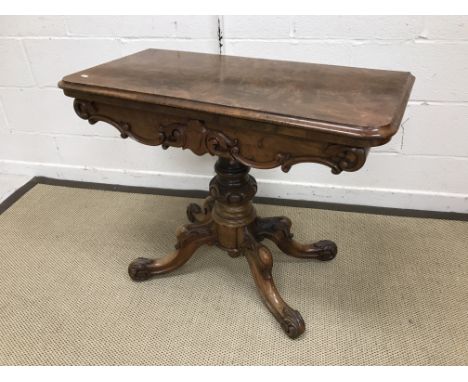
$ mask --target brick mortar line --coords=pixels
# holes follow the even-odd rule
[[[188,41],[199,40],[208,41],[217,40],[217,36],[209,37],[188,37],[166,36],[168,37],[160,36],[161,37],[143,36],[134,37],[130,36],[0,36],[0,40],[104,40],[102,41],[109,40],[137,41],[140,40],[175,40]]]
[[[0,96],[0,116],[3,120],[5,129],[2,129],[0,131],[3,130],[8,134],[13,134],[13,129],[7,115],[6,109],[3,103],[3,101]]]
[[[0,128],[0,132],[4,131],[5,132],[9,134],[12,134],[13,132],[9,122],[7,118],[6,111],[2,100],[0,96],[0,118],[3,122],[4,128]]]
[[[35,75],[33,71],[33,65],[28,51],[25,45],[23,40],[20,40],[20,43],[23,54],[26,61],[29,72],[31,77],[34,84],[33,86],[38,86],[38,82]]]
[[[336,43],[349,43],[353,42],[361,44],[366,43],[378,43],[382,45],[393,43],[422,44],[432,44],[436,45],[447,44],[463,44],[468,43],[468,39],[446,39],[448,40],[438,39],[415,38],[409,39],[380,39],[376,38],[372,39],[346,38],[318,38],[306,37],[300,38],[296,37],[292,38],[291,37],[279,38],[254,38],[250,37],[240,38],[236,38],[225,36],[225,42],[244,42],[248,41],[253,42],[293,42],[297,43],[302,42],[313,42]]]
[[[381,44],[398,43],[433,44],[463,44],[468,43],[468,39],[441,39],[419,38],[406,39],[378,38],[371,39],[355,38],[325,38],[303,37],[286,37],[282,38],[278,37],[272,38],[238,37],[229,37],[224,34],[223,38],[225,42],[244,42],[248,41],[253,42],[311,42],[338,43],[354,42],[359,43],[379,43]],[[0,37],[0,40],[52,40],[117,40],[128,41],[151,40],[174,40],[187,41],[200,40],[205,41],[218,40],[218,36],[208,37],[191,37],[169,36],[83,36],[78,35],[56,36],[52,35],[48,36],[23,36],[5,35]]]

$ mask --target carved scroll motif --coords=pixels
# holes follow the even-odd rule
[[[356,171],[364,164],[367,152],[365,148],[358,148],[332,144],[327,146],[323,152],[323,155],[299,156],[295,156],[289,153],[277,153],[272,161],[262,162],[249,159],[242,155],[238,139],[232,139],[228,137],[220,131],[207,129],[201,121],[191,121],[185,125],[176,123],[160,127],[160,138],[163,148],[174,147],[188,148],[198,155],[202,155],[206,153],[213,155],[224,156],[228,155],[242,163],[248,166],[266,169],[280,166],[284,172],[288,172],[293,164],[309,162],[320,163],[329,166],[334,174],[338,174],[344,171]],[[192,139],[188,140],[188,134],[196,135]],[[199,134],[193,134],[196,130]]]
[[[295,157],[288,154],[277,154],[278,165],[281,165],[281,170],[287,173],[294,164],[310,162],[323,164],[329,166],[332,170],[332,174],[338,174],[344,171],[355,171],[361,168],[365,162],[368,149],[331,144],[323,151],[323,155],[309,156],[299,156]]]
[[[160,125],[159,132],[160,143],[164,149],[171,147],[179,147],[183,149],[189,149],[198,155],[202,155],[206,153],[216,156],[236,155],[239,151],[238,143],[238,139],[231,139],[221,132],[216,130],[207,129],[202,121],[194,120],[190,120],[187,124],[177,123],[173,123],[166,125]]]
[[[76,114],[81,118],[87,120],[90,124],[94,124],[100,121],[110,124],[118,129],[120,133],[122,138],[128,138],[131,131],[131,127],[130,124],[124,121],[118,121],[106,116],[99,114],[96,106],[94,102],[85,101],[77,99],[75,99],[73,104]],[[134,138],[143,143],[149,144],[147,139],[140,137],[136,136],[132,134]]]
[[[232,158],[247,166],[264,169],[274,168],[280,166],[283,172],[288,172],[293,165],[307,162],[323,164],[329,166],[334,174],[338,174],[344,171],[355,171],[362,167],[366,159],[367,152],[366,148],[324,143],[322,148],[313,147],[310,155],[297,154],[288,152],[271,152],[271,160],[255,160],[257,150],[261,150],[264,158],[270,155],[268,146],[258,146],[252,153],[252,148],[248,146],[242,146],[242,142],[236,138],[230,138],[224,133],[218,130],[207,128],[202,120],[191,120],[180,122],[159,123],[156,127],[158,132],[150,138],[139,135],[129,122],[115,119],[99,113],[98,106],[93,102],[76,99],[74,103],[74,108],[79,117],[87,120],[92,124],[101,121],[111,124],[119,130],[122,138],[132,137],[142,143],[150,145],[162,145],[163,149],[174,147],[189,149],[197,155],[202,155],[208,153],[212,155]]]

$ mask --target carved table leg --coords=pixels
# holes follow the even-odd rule
[[[257,218],[254,223],[252,229],[255,236],[259,241],[265,238],[273,241],[285,254],[300,258],[312,258],[324,261],[332,260],[337,255],[337,247],[334,242],[327,240],[318,241],[318,242],[310,244],[301,244],[292,239],[293,235],[290,231],[291,225],[292,224],[289,218],[282,216],[281,217],[261,218]]]
[[[242,250],[247,259],[254,279],[258,289],[265,304],[270,311],[281,325],[283,329],[290,338],[296,338],[304,332],[305,328],[304,320],[298,311],[293,309],[285,303],[275,286],[272,276],[272,270],[273,262],[272,255],[268,248],[257,242],[251,234],[246,229],[245,238]]]
[[[176,250],[172,253],[164,257],[156,259],[151,259],[140,257],[131,262],[128,268],[128,272],[131,278],[136,281],[144,281],[155,275],[171,272],[185,264],[199,247],[204,244],[213,245],[216,240],[215,234],[212,228],[212,221],[202,224],[198,223],[181,226],[177,231],[177,239]]]
[[[336,245],[330,241],[321,241],[308,245],[300,244],[293,240],[290,230],[292,221],[285,217],[258,218],[252,201],[257,189],[255,179],[249,175],[249,167],[231,158],[220,157],[215,166],[216,175],[210,183],[210,196],[204,200],[203,206],[193,203],[187,207],[187,217],[193,224],[184,225],[178,230],[176,250],[167,256],[157,259],[137,258],[129,266],[128,271],[131,278],[137,281],[145,280],[155,275],[166,273],[176,269],[186,263],[197,249],[204,244],[216,245],[232,256],[245,254],[258,290],[266,306],[278,321],[289,337],[296,338],[304,332],[305,325],[300,313],[287,305],[277,290],[272,277],[273,260],[270,250],[259,242],[266,238],[270,239],[286,254],[302,258],[314,258],[324,261],[333,259],[337,253]]]
[[[213,208],[215,200],[212,196],[209,196],[204,200],[203,207],[200,207],[200,205],[195,203],[191,203],[187,208],[187,216],[189,221],[193,223],[197,222],[202,223],[209,221],[211,218],[211,212]]]

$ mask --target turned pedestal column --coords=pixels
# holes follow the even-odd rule
[[[154,259],[138,258],[131,263],[128,270],[131,278],[137,281],[142,281],[159,274],[170,272],[185,264],[201,245],[215,245],[224,250],[232,257],[244,255],[248,262],[258,290],[266,306],[278,321],[288,336],[295,338],[305,331],[305,324],[299,312],[291,308],[282,298],[275,286],[272,275],[273,261],[271,251],[260,242],[265,238],[273,241],[285,254],[297,257],[327,261],[333,259],[337,252],[337,246],[331,241],[326,240],[308,245],[299,244],[292,239],[291,221],[285,216],[265,218],[258,217],[252,201],[257,189],[256,181],[249,173],[250,168],[234,160],[219,158],[215,166],[216,175],[210,183],[210,195],[205,201],[202,207],[196,204],[190,204],[187,209],[187,215],[192,224],[184,225],[177,230],[177,244],[174,252],[162,258]]]

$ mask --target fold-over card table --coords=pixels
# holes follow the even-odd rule
[[[128,272],[133,280],[141,281],[180,268],[202,245],[215,245],[233,257],[242,255],[246,257],[259,292],[264,302],[289,337],[295,338],[305,331],[303,317],[283,300],[275,286],[272,276],[272,254],[262,241],[268,239],[278,246],[285,254],[300,258],[327,261],[335,257],[338,249],[333,241],[324,240],[309,244],[301,244],[292,239],[291,222],[287,217],[258,217],[252,203],[257,187],[255,179],[249,175],[249,168],[269,169],[279,167],[286,173],[293,165],[304,162],[319,163],[330,167],[333,173],[358,170],[364,165],[369,148],[387,143],[399,127],[414,80],[410,73],[206,54],[150,49],[64,77],[59,85],[66,95],[74,98],[74,108],[78,116],[93,124],[101,120],[116,127],[123,138],[131,137],[142,144],[172,148],[190,149],[196,155],[208,154],[218,157],[215,166],[216,175],[209,184],[209,195],[201,206],[191,203],[186,211],[190,223],[178,228],[175,252],[157,259],[137,258],[129,265]]]

